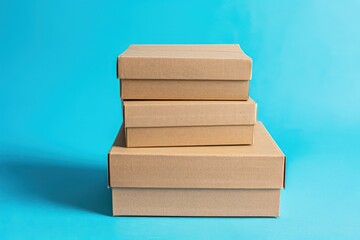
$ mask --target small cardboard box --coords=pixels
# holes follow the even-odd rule
[[[123,101],[123,111],[126,140],[126,147],[147,147],[170,146],[190,146],[213,145],[230,145],[253,144],[253,131],[256,120],[257,105],[251,98],[247,101]]]
[[[285,157],[262,124],[258,122],[255,126],[253,145],[243,146],[184,147],[142,148],[126,148],[124,144],[124,131],[120,131],[118,136],[110,151],[108,160],[109,174],[109,186],[113,188],[113,215],[159,215],[182,216],[279,216],[280,191],[285,185]]]
[[[128,49],[118,57],[117,70],[118,76],[121,80],[121,98],[127,100],[162,100],[166,99],[171,100],[247,100],[249,95],[249,80],[251,79],[252,61],[241,49],[238,44],[206,44],[204,45],[130,45]]]

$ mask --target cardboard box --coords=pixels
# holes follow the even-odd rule
[[[253,144],[253,131],[256,120],[257,105],[251,98],[247,101],[124,101],[124,108],[123,112],[127,147],[179,146],[222,145],[228,145]]]
[[[112,188],[113,216],[141,215],[139,216],[218,216],[233,217],[240,216],[247,217],[251,216],[274,217],[279,216],[280,194],[280,189],[267,189],[263,190],[259,189],[152,189],[148,188],[143,189],[133,188]]]
[[[128,49],[118,57],[118,76],[121,80],[121,98],[126,99],[145,100],[143,99],[156,100],[170,99],[173,100],[248,100],[249,80],[251,79],[252,61],[241,49],[238,44],[231,44],[217,45],[130,45]]]
[[[109,154],[109,184],[113,191],[113,209],[114,215],[142,215],[187,216],[279,216],[280,189],[285,186],[285,157],[262,124],[259,122],[255,125],[254,144],[247,146],[182,147],[146,148],[125,148],[124,143],[124,130],[120,132]]]

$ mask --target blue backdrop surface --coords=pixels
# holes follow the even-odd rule
[[[283,0],[263,1],[204,1],[177,0],[171,1],[89,1],[1,0],[0,5],[0,231],[0,239],[225,239],[360,239],[360,149],[359,145],[360,131],[360,29],[360,1]],[[258,115],[287,156],[287,187],[282,193],[280,218],[193,218],[111,217],[111,196],[107,186],[107,153],[122,121],[119,93],[119,83],[115,76],[116,57],[132,43],[240,43],[247,54],[253,58],[253,79],[251,83],[251,95],[258,103]]]

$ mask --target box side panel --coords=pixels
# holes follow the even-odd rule
[[[203,146],[218,145],[248,145],[253,143],[253,137],[254,125],[242,125],[238,126],[206,126],[196,127],[198,126],[190,127],[168,127],[146,128],[126,128],[126,141],[128,147],[150,147],[173,146],[198,146],[205,145]]]
[[[125,127],[159,127],[182,126],[209,126],[232,125],[254,125],[256,122],[256,103],[250,99],[247,101],[124,101],[125,110]]]
[[[113,188],[113,209],[114,215],[167,216],[256,216],[275,217],[279,215],[280,190],[245,190],[241,189],[237,190],[215,189],[143,189],[121,188]]]
[[[199,156],[183,155],[179,156],[175,155],[171,156],[147,155],[117,155],[110,158],[110,183],[111,187],[127,187],[150,188],[233,188],[256,189],[280,189],[283,187],[284,169],[284,158],[275,156],[243,157],[239,156],[223,156],[209,155]]]
[[[247,100],[249,97],[249,81],[207,80],[148,80],[122,79],[121,82],[122,91],[121,89],[122,98],[126,100]]]
[[[202,80],[200,79],[213,80],[250,80],[251,78],[252,63],[251,59],[239,59],[207,58],[193,58],[181,57],[181,58],[169,56],[165,57],[143,57],[139,56],[133,57],[120,56],[118,59],[118,67],[119,77],[122,79],[195,79]]]

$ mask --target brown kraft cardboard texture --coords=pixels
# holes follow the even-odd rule
[[[118,71],[118,76],[121,80],[121,99],[133,99],[144,100],[148,99],[191,100],[248,100],[249,80],[251,79],[252,61],[242,50],[238,44],[201,44],[199,45],[130,45],[128,49],[118,57],[117,69]]]
[[[247,101],[124,101],[124,121],[127,147],[146,147],[169,146],[230,145],[253,144],[253,131],[256,120],[257,105],[251,98]]]

